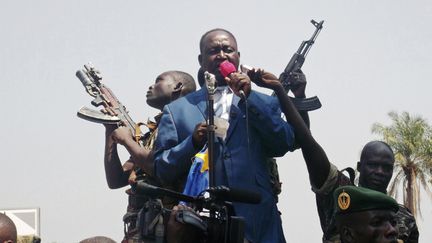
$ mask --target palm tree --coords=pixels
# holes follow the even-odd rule
[[[430,188],[432,181],[432,129],[425,119],[418,116],[412,116],[408,113],[403,111],[401,115],[395,112],[391,112],[388,114],[392,121],[392,125],[386,126],[379,123],[372,124],[372,133],[378,134],[382,136],[384,141],[388,143],[394,151],[395,155],[395,174],[394,178],[390,184],[389,194],[397,199],[399,186],[402,183],[402,188],[404,205],[416,216],[421,215],[420,204],[420,187],[424,188],[431,199],[432,193]]]

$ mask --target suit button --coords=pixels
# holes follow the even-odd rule
[[[223,158],[225,160],[231,158],[230,154],[228,153],[224,153]]]

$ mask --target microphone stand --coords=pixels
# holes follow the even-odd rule
[[[204,74],[208,92],[208,98],[207,109],[208,113],[207,116],[208,120],[207,133],[208,154],[209,174],[209,188],[213,188],[215,185],[214,157],[214,142],[215,136],[214,113],[214,96],[216,89],[216,80],[214,75],[206,71]],[[212,206],[210,209],[210,218],[215,218],[215,210]]]
[[[206,71],[204,74],[208,92],[208,100],[207,107],[208,113],[207,115],[208,119],[207,134],[208,152],[209,174],[209,187],[211,188],[215,186],[214,165],[214,142],[215,136],[214,113],[214,96],[216,89],[216,80],[214,75]]]

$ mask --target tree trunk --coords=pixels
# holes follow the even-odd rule
[[[415,215],[416,215],[416,206],[414,200],[414,194],[415,192],[414,188],[415,184],[415,180],[416,176],[413,167],[409,167],[407,173],[406,172],[407,180],[406,196],[407,195],[405,206]]]

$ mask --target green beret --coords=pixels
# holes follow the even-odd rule
[[[341,186],[335,190],[333,195],[336,206],[336,214],[343,214],[364,211],[371,210],[388,209],[397,212],[399,207],[397,202],[391,197],[383,193],[362,187],[352,186]]]

